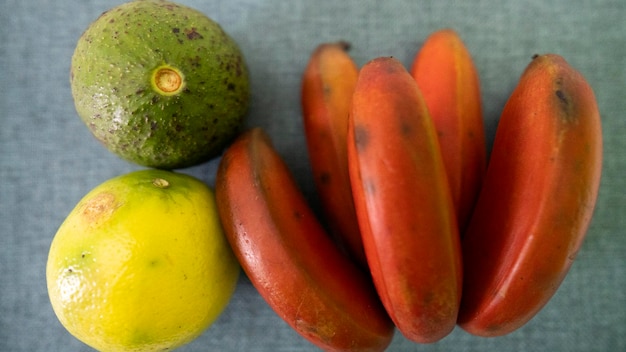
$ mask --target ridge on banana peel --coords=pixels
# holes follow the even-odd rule
[[[227,237],[243,269],[252,283],[271,308],[299,334],[320,348],[330,351],[382,351],[389,345],[394,333],[394,327],[383,307],[369,278],[346,256],[340,252],[313,214],[284,162],[273,147],[268,135],[261,128],[255,128],[241,134],[226,151],[219,165],[216,180],[216,196],[219,212]]]

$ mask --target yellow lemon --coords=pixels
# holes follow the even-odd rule
[[[240,271],[240,267],[226,240],[220,223],[212,190],[202,182],[191,176],[162,170],[141,170],[108,180],[91,191],[79,202],[60,227],[51,244],[47,265],[47,287],[53,309],[63,326],[75,337],[96,349],[106,351],[152,351],[176,348],[196,338],[219,316],[232,297]]]

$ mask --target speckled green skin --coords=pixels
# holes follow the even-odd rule
[[[77,112],[96,138],[110,150],[125,159],[149,167],[172,169],[192,166],[216,157],[239,131],[249,105],[249,87],[247,67],[238,46],[215,22],[196,10],[170,2],[154,0],[138,0],[123,4],[104,13],[90,25],[78,41],[72,60],[70,82]],[[184,87],[179,93],[169,96],[158,93],[151,84],[152,71],[165,64],[177,68],[184,76]]]

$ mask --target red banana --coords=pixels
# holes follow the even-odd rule
[[[509,333],[523,326],[548,302],[564,279],[582,243],[590,222],[597,197],[602,165],[602,137],[599,111],[593,91],[583,76],[558,55],[548,54],[535,57],[525,70],[502,112],[483,186],[462,244],[464,260],[464,280],[463,297],[458,322],[462,328],[473,334],[483,336],[497,336]]]
[[[385,307],[398,329],[410,340],[424,343],[435,342],[450,333],[455,327],[460,300],[462,276],[458,227],[435,128],[416,82],[397,59],[384,57],[370,61],[361,68],[353,97],[348,135],[348,160],[354,199],[367,259],[375,285]]]
[[[414,59],[410,72],[417,82],[436,127],[445,166],[456,211],[457,219],[461,232],[465,229],[477,197],[486,165],[486,150],[479,81],[478,74],[468,50],[456,32],[451,29],[444,29],[431,33]]]
[[[348,46],[345,42],[321,44],[315,49],[303,74],[301,99],[308,152],[315,183],[325,217],[328,221],[331,232],[337,240],[338,244],[362,266],[366,268],[366,261],[352,197],[347,162],[346,141],[350,104],[358,73],[357,67],[347,52]]]
[[[322,349],[330,351],[380,351],[385,349],[392,339],[394,327],[383,307],[369,278],[346,256],[342,254],[315,217],[284,162],[273,147],[266,133],[256,128],[241,134],[226,151],[219,165],[216,180],[216,196],[220,216],[228,239],[246,274],[261,295],[280,317],[305,338]]]

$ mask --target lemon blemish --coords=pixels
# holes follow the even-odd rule
[[[83,206],[82,210],[82,214],[85,220],[89,223],[95,225],[106,219],[112,215],[113,213],[119,206],[114,195],[109,193],[100,193],[86,202]]]

